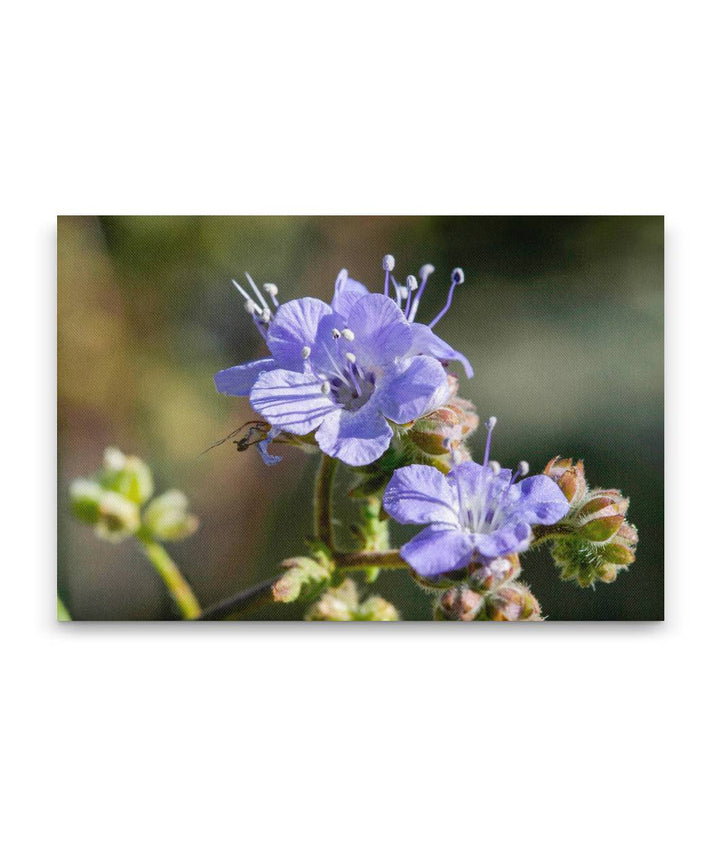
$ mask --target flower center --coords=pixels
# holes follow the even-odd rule
[[[355,335],[349,328],[343,330],[333,329],[330,342],[321,342],[324,359],[320,367],[314,369],[317,377],[322,381],[321,390],[343,409],[351,411],[359,410],[370,398],[375,390],[377,375],[376,370],[359,365],[356,354],[351,350]],[[304,358],[310,357],[310,347],[303,349]]]

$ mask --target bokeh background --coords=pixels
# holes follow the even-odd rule
[[[200,453],[253,416],[247,401],[216,395],[212,376],[219,369],[264,355],[263,344],[230,281],[249,271],[257,281],[278,283],[282,301],[308,294],[330,300],[337,272],[343,267],[373,289],[382,286],[381,256],[390,251],[402,276],[431,261],[436,268],[417,320],[429,321],[444,303],[452,267],[463,266],[467,278],[436,332],[468,355],[476,369],[473,380],[461,379],[461,394],[475,401],[480,416],[497,415],[493,454],[507,466],[524,457],[536,472],[555,454],[584,458],[592,486],[617,487],[631,497],[629,518],[641,531],[636,563],[613,584],[586,591],[560,581],[546,551],[525,554],[524,575],[551,620],[661,619],[663,609],[663,217],[59,217],[58,222],[58,590],[74,619],[170,619],[177,616],[160,580],[131,541],[116,546],[99,541],[66,510],[70,480],[95,471],[108,444],[141,456],[153,467],[158,492],[172,486],[187,492],[202,527],[191,539],[168,547],[205,607],[273,574],[280,559],[301,553],[312,523],[309,501],[316,458],[282,446],[283,463],[268,470],[254,450],[239,454],[231,443]],[[403,572],[384,572],[375,587],[398,607],[406,620],[430,618],[430,600]],[[255,611],[250,619],[301,618],[301,607],[279,605]],[[483,437],[480,431],[470,445],[480,458]]]

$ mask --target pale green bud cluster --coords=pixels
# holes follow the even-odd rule
[[[157,497],[143,508],[151,497],[154,489],[152,473],[147,464],[138,457],[125,455],[118,449],[112,447],[105,450],[102,469],[94,476],[75,480],[69,485],[72,511],[79,520],[93,526],[98,537],[115,543],[134,535],[142,535],[159,540],[179,540],[192,534],[198,529],[198,519],[187,511],[188,500],[180,491],[171,490]]]

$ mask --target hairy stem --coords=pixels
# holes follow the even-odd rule
[[[382,505],[380,498],[376,496],[365,497],[361,514],[362,519],[359,528],[359,533],[361,537],[363,550],[367,552],[375,552],[386,551],[389,547],[389,524],[387,520],[381,519]],[[381,568],[377,565],[365,567],[366,582],[371,583],[377,579]]]
[[[314,535],[319,540],[332,552],[334,548],[334,540],[332,524],[332,490],[334,479],[338,464],[338,460],[323,453],[316,477],[314,501]]]
[[[178,606],[184,619],[195,619],[199,617],[202,611],[199,603],[190,586],[163,546],[156,541],[148,534],[141,531],[137,536],[144,553],[158,572],[172,597]]]

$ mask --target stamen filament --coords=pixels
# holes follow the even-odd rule
[[[432,329],[438,322],[449,310],[452,303],[455,288],[464,281],[464,274],[460,268],[456,268],[453,272],[452,276],[452,280],[445,306],[443,308],[428,326]]]
[[[249,283],[257,296],[259,301],[263,308],[267,310],[271,314],[270,308],[262,293],[250,276],[249,273],[245,272],[245,275]]]

